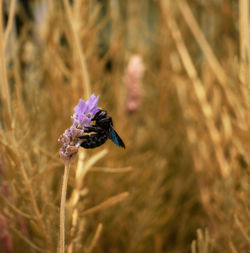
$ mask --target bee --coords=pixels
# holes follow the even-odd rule
[[[107,141],[108,138],[112,140],[113,143],[117,146],[119,146],[125,148],[125,145],[121,138],[114,129],[113,126],[113,122],[111,117],[107,115],[107,112],[103,110],[99,110],[94,116],[91,121],[95,121],[95,124],[94,124],[89,127],[85,128],[84,132],[86,133],[90,133],[89,135],[85,135],[78,137],[84,141],[81,143],[81,147],[88,149],[97,147],[103,144]]]

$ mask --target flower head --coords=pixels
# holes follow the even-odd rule
[[[84,100],[80,99],[78,105],[74,108],[75,112],[72,117],[73,121],[73,123],[71,127],[65,130],[64,134],[61,135],[58,140],[58,143],[62,145],[62,146],[59,153],[60,153],[61,158],[66,162],[70,162],[76,155],[81,144],[82,140],[78,138],[83,135],[84,131],[85,128],[90,126],[91,122],[91,120],[96,113],[97,111],[101,109],[97,107],[97,103],[99,98],[92,94],[89,100],[85,102]]]
[[[99,97],[97,97],[93,94],[92,94],[89,100],[85,102],[84,100],[80,99],[78,105],[74,108],[75,112],[73,116],[72,115],[73,121],[73,125],[74,125],[78,128],[82,128],[85,126],[90,126],[91,120],[92,118],[100,108],[97,108],[97,104]]]

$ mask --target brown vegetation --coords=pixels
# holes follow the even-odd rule
[[[101,1],[94,0],[32,1],[0,1],[0,62],[0,218],[0,252],[56,252],[58,248],[59,230],[59,208],[64,165],[58,155],[57,139],[71,123],[70,117],[79,98],[87,99],[92,92],[100,96],[99,106],[106,109],[113,118],[115,128],[126,143],[126,150],[115,147],[110,141],[95,150],[81,150],[70,172],[66,208],[66,252],[156,253],[171,252],[175,253],[186,252],[199,253],[224,252],[241,253],[250,251],[250,182],[249,163],[250,139],[249,135],[250,117],[250,4],[248,0],[230,1],[177,0]],[[144,75],[139,86],[134,88],[131,83],[126,86],[128,64],[133,55],[140,56],[144,65]],[[129,111],[126,107],[128,92],[136,101],[136,107]]]

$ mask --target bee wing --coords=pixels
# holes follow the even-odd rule
[[[109,134],[110,139],[111,139],[116,146],[120,146],[124,148],[125,148],[125,144],[124,143],[120,137],[114,129],[111,129],[110,133]]]

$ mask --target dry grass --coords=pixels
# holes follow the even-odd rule
[[[54,252],[58,251],[59,229],[59,208],[64,165],[58,156],[57,138],[71,124],[70,117],[79,98],[88,98],[92,92],[100,96],[99,105],[108,110],[114,121],[115,127],[126,143],[127,150],[116,148],[110,141],[103,146],[94,150],[81,150],[71,169],[69,177],[66,208],[66,252],[113,252],[151,252],[185,252],[200,253],[223,252],[241,253],[250,251],[250,175],[249,171],[250,79],[250,5],[248,0],[230,1],[185,1],[148,0],[144,1],[79,1],[54,1],[40,0],[29,2],[28,9],[23,6],[19,0],[4,1],[0,14],[0,75],[1,91],[0,112],[0,252]],[[125,106],[126,95],[125,76],[128,61],[132,54],[138,54],[143,58],[145,69],[142,88],[142,102],[140,108],[132,114],[127,113]]]

